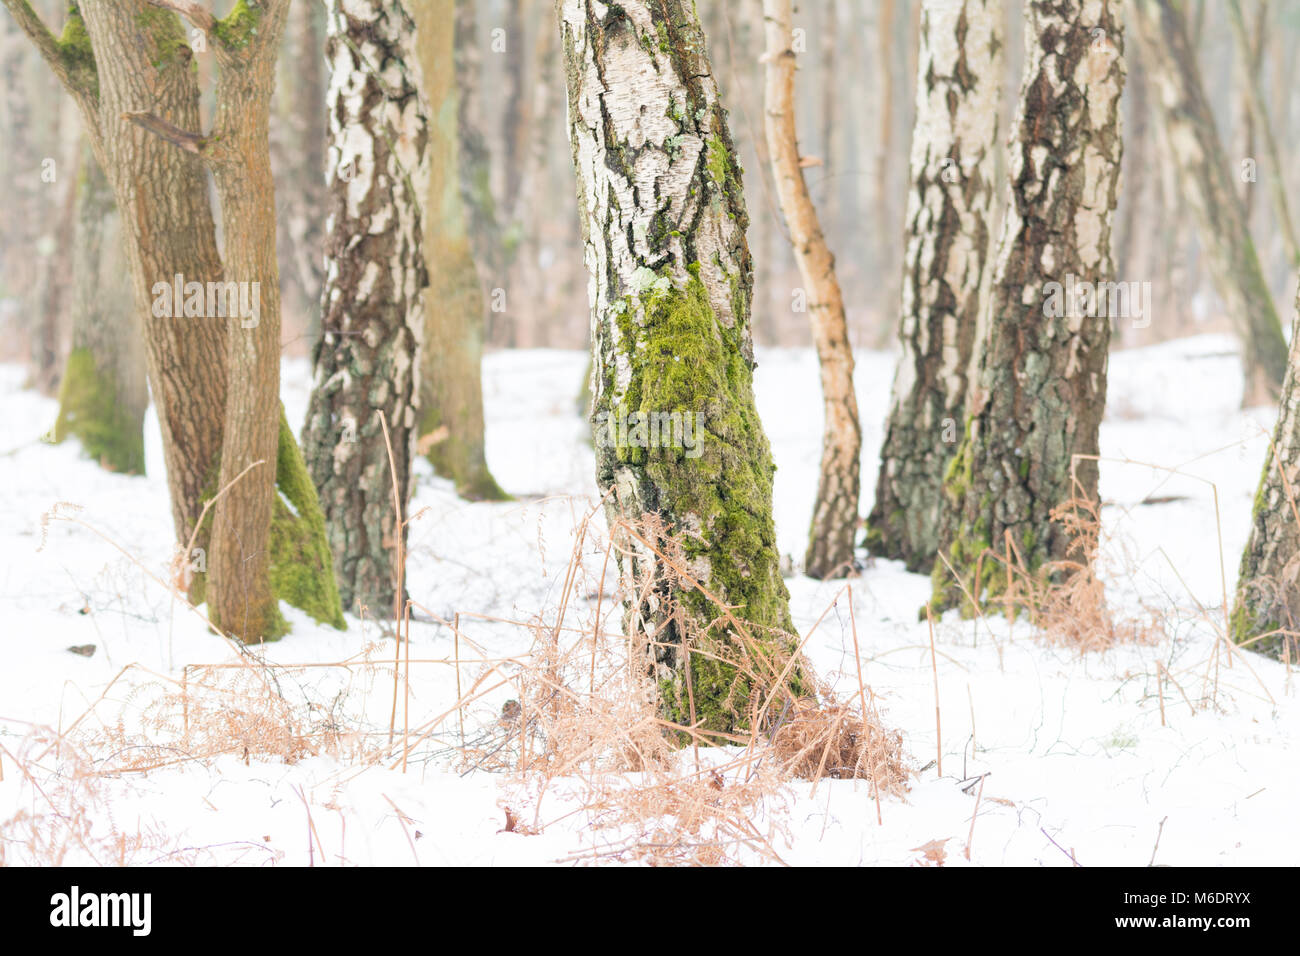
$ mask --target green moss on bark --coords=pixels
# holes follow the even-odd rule
[[[75,3],[69,3],[66,20],[61,34],[57,41],[60,53],[66,68],[74,82],[88,89],[94,96],[98,97],[98,77],[93,49],[79,9]]]
[[[276,493],[270,533],[270,575],[273,592],[278,598],[304,611],[319,623],[328,624],[341,630],[346,628],[327,541],[324,517],[302,455],[282,410],[280,420],[276,478]]]
[[[141,34],[147,37],[153,45],[152,63],[154,67],[159,69],[176,64],[183,49],[188,58],[191,51],[188,46],[185,30],[178,17],[173,12],[146,4],[136,13],[135,22]]]
[[[974,444],[972,436],[972,419],[967,417],[965,436],[945,470],[943,488],[955,530],[946,552],[947,562],[937,558],[931,570],[932,594],[929,609],[936,613],[958,606],[963,617],[974,617],[981,611],[983,602],[996,597],[1005,590],[1005,569],[989,552],[991,547],[989,516],[994,501],[984,496],[973,519],[968,513],[974,473]],[[926,610],[923,606],[920,616],[924,619]]]
[[[60,388],[60,408],[55,427],[55,440],[61,442],[70,436],[78,438],[88,456],[97,461],[107,470],[129,474],[144,474],[145,467],[141,417],[137,418],[121,407],[115,376],[111,371],[98,369],[91,350],[79,348],[70,352]]]
[[[1266,580],[1262,588],[1256,578],[1258,571],[1257,562],[1248,542],[1239,569],[1237,594],[1229,621],[1231,640],[1236,644],[1248,644],[1256,652],[1282,659],[1288,638],[1280,633],[1261,640],[1260,636],[1285,627],[1276,614],[1277,608],[1266,598],[1276,585]],[[1268,504],[1269,477],[1274,465],[1271,456],[1266,456],[1264,469],[1258,484],[1251,511],[1252,523],[1258,535]]]
[[[249,6],[246,0],[239,0],[226,17],[216,21],[214,33],[218,40],[228,48],[237,51],[245,49],[255,34],[261,19],[261,12]]]
[[[749,624],[751,637],[781,664],[794,650],[787,589],[780,575],[771,505],[774,468],[753,400],[750,368],[736,339],[737,331],[720,326],[696,267],[684,290],[664,281],[650,282],[642,295],[643,326],[634,329],[633,308],[625,308],[618,318],[626,342],[637,343],[629,355],[632,371],[626,392],[613,398],[618,413],[698,415],[698,458],[683,447],[619,447],[616,454],[620,463],[642,466],[659,508],[684,535],[684,553],[693,565],[708,567],[702,583],[735,610],[737,618]],[[745,726],[752,679],[727,661],[738,661],[743,653],[731,636],[693,635],[696,646],[723,661],[701,654],[691,654],[696,719],[708,730],[731,732]],[[689,699],[681,668],[660,686],[667,718],[689,724]],[[713,621],[722,613],[697,589],[686,589],[678,596],[692,621]],[[803,678],[796,672],[790,683],[793,694],[803,692]],[[780,632],[781,648],[771,648],[773,634]]]
[[[269,573],[272,590],[276,597],[305,612],[318,622],[345,631],[346,626],[326,534],[324,516],[300,450],[281,407],[276,466],[276,491],[273,507],[269,547],[270,552]],[[189,600],[196,605],[206,600],[206,574],[196,574],[190,590]],[[277,621],[263,640],[277,640],[289,631],[288,623],[277,613]],[[196,540],[204,547],[210,539],[213,513],[210,509]],[[212,464],[212,474],[204,502],[216,494],[220,462],[219,456]]]

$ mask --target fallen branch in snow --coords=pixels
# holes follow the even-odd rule
[[[1084,866],[1077,860],[1073,850],[1067,851],[1062,847],[1055,840],[1044,828],[1040,826],[1040,830],[1047,839],[1071,860],[1072,864],[1076,867],[1080,867]]]
[[[1153,867],[1160,840],[1162,835],[1164,825],[1168,818],[1167,816],[1160,821],[1157,835],[1148,867]]]

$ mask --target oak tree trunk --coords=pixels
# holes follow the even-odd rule
[[[180,128],[199,128],[199,90],[191,72],[192,56],[184,30],[175,16],[138,1],[81,0],[86,50],[72,61],[81,93],[75,92],[96,157],[113,187],[131,268],[137,313],[143,321],[148,376],[162,432],[164,458],[178,543],[189,543],[205,499],[215,493],[221,452],[228,363],[225,321],[206,314],[172,316],[172,309],[158,308],[157,286],[181,282],[219,280],[223,276],[203,164],[129,121],[125,113],[156,113]],[[192,598],[202,599],[206,574],[190,579]],[[208,551],[208,528],[195,539],[196,547]],[[76,35],[76,17],[63,35]],[[93,56],[98,50],[112,50],[111,56]]]
[[[174,14],[142,0],[79,0],[57,40],[23,0],[2,0],[79,108],[88,141],[114,189],[139,312],[143,316],[149,378],[159,415],[177,541],[206,553],[209,575],[195,561],[185,583],[195,604],[208,597],[211,617],[246,641],[261,641],[282,631],[277,596],[338,627],[343,624],[316,497],[278,402],[278,299],[273,206],[266,129],[274,52],[283,23],[285,0],[237,4],[224,20],[216,20],[199,5],[182,5],[225,60],[215,134],[199,135],[199,93],[187,34]],[[212,168],[220,197],[230,270],[222,268],[204,166]],[[214,302],[211,284],[247,283],[250,314]],[[245,467],[260,460],[218,503],[210,526],[194,530],[205,503]],[[191,283],[209,292],[190,297]]]

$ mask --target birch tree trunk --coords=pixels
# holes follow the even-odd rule
[[[1112,283],[1111,220],[1116,201],[1121,157],[1119,106],[1124,80],[1121,0],[1027,0],[1025,35],[1026,62],[1010,144],[1009,169],[1010,195],[999,242],[977,380],[969,400],[964,439],[945,472],[944,490],[950,501],[941,521],[939,541],[947,563],[936,561],[932,574],[936,608],[956,607],[964,598],[953,572],[977,602],[1004,587],[1005,573],[986,551],[1018,555],[1030,573],[1067,556],[1071,542],[1051,511],[1076,496],[1097,501],[1097,462],[1073,460],[1074,454],[1097,454],[1099,426],[1104,409],[1110,324],[1106,296],[1071,295],[1077,282]]]
[[[1246,224],[1245,212],[1233,180],[1234,164],[1229,164],[1208,103],[1182,14],[1171,0],[1132,0],[1136,30],[1170,153],[1179,171],[1183,195],[1191,206],[1216,288],[1241,340],[1246,404],[1273,403],[1286,371],[1287,349],[1280,321]]]
[[[745,238],[747,216],[734,146],[710,66],[703,34],[689,0],[631,0],[615,6],[588,0],[565,0],[559,5],[572,141],[591,298],[597,478],[621,552],[629,603],[624,625],[645,651],[648,670],[659,683],[663,713],[672,720],[720,733],[744,728],[755,691],[772,683],[771,663],[793,650],[787,590],[780,574],[772,512],[772,458],[753,400],[750,319],[752,266]],[[609,427],[633,414],[668,416],[696,424],[690,440],[659,440]],[[693,585],[697,583],[735,610],[730,621]],[[647,521],[640,542],[626,531],[646,515],[658,516],[664,530]],[[660,554],[679,554],[677,571]],[[680,552],[667,535],[680,535]]]
[[[420,203],[425,187],[428,120],[420,95],[415,52],[415,24],[399,0],[360,6],[332,0],[327,18],[327,56],[330,63],[327,244],[322,338],[314,353],[314,385],[304,431],[304,454],[323,509],[343,607],[367,606],[373,618],[400,606],[398,553],[405,550],[407,506],[417,417],[419,350],[423,334],[424,310],[421,294],[428,280],[421,249]],[[392,450],[392,468],[380,414],[387,420]]]
[[[54,431],[57,442],[76,436],[87,455],[109,470],[129,474],[144,474],[143,422],[148,403],[143,336],[131,298],[127,266],[121,245],[121,225],[111,187],[89,148],[84,146],[80,163],[72,276],[73,287],[71,348],[60,385],[60,410]]]
[[[1288,262],[1294,268],[1300,265],[1300,242],[1297,238],[1287,199],[1281,156],[1265,102],[1259,74],[1260,53],[1264,48],[1264,30],[1267,23],[1267,5],[1257,13],[1257,26],[1253,47],[1247,31],[1239,0],[1228,0],[1227,11],[1241,65],[1241,72],[1249,123],[1254,134],[1251,138],[1261,140],[1264,144],[1266,172],[1275,213]]]
[[[921,16],[915,127],[912,139],[910,183],[905,224],[900,340],[902,348],[882,450],[874,507],[868,519],[867,545],[873,554],[905,561],[910,571],[930,571],[937,551],[943,477],[957,446],[966,411],[969,372],[978,325],[983,283],[992,246],[1003,44],[1001,0],[925,0]]]
[[[425,455],[439,474],[454,481],[458,494],[471,500],[501,500],[508,497],[496,482],[486,464],[481,372],[486,309],[461,200],[458,144],[459,134],[454,53],[455,17],[453,0],[434,0],[411,7],[418,33],[417,50],[429,112],[429,173],[423,219],[423,242],[429,275],[429,289],[425,299],[425,335],[420,386],[420,437]]]
[[[1280,412],[1253,507],[1251,530],[1240,564],[1235,603],[1231,617],[1232,637],[1237,644],[1251,641],[1252,649],[1294,662],[1300,642],[1295,635],[1300,631],[1300,416],[1300,297],[1297,298],[1288,369],[1281,397]],[[1291,631],[1290,635],[1275,633],[1280,629]]]
[[[806,185],[797,141],[794,85],[796,58],[792,46],[792,0],[764,0],[766,53],[765,90],[765,130],[779,200],[803,281],[807,288],[807,305],[820,367],[824,407],[824,427],[819,481],[805,563],[805,573],[816,579],[843,576],[853,569],[854,537],[857,529],[860,482],[861,431],[853,377],[854,363],[849,341],[844,305],[831,254]]]

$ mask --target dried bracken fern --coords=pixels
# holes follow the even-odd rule
[[[1033,610],[1033,618],[1042,630],[1043,639],[1051,644],[1073,648],[1082,653],[1106,650],[1119,644],[1152,644],[1158,642],[1163,632],[1153,615],[1148,614],[1142,617],[1116,617],[1106,599],[1105,585],[1098,572],[1098,556],[1101,531],[1100,505],[1086,498],[1077,498],[1053,510],[1052,517],[1061,523],[1070,538],[1069,558],[1046,567],[1048,576],[1025,588],[1025,601]],[[1029,576],[1019,576],[1018,581],[1031,582]]]
[[[179,847],[156,822],[143,823],[138,819],[118,819],[126,815],[115,799],[90,753],[49,729],[33,727],[24,734],[13,749],[0,748],[20,793],[14,802],[22,808],[0,823],[0,866],[50,866],[73,865],[119,866],[160,861],[193,865],[206,857],[202,848]]]
[[[753,730],[727,748],[698,746],[719,742],[717,736],[665,719],[655,664],[661,660],[642,615],[623,614],[624,634],[606,632],[598,623],[611,617],[597,612],[590,628],[566,628],[562,612],[555,624],[532,621],[533,644],[510,681],[518,694],[462,752],[465,768],[505,771],[513,781],[504,802],[515,833],[542,832],[550,825],[542,804],[550,796],[561,819],[581,812],[591,847],[569,858],[574,862],[622,861],[661,865],[711,865],[780,860],[775,845],[786,835],[781,814],[792,801],[791,779],[854,778],[869,780],[875,793],[903,793],[909,776],[899,733],[885,730],[875,715],[839,702],[829,688],[819,683],[807,661],[769,646],[760,650],[730,609],[715,602],[718,626],[730,624],[729,641],[708,641],[709,652],[677,647],[672,652],[724,654],[746,692]],[[620,582],[632,608],[646,606],[653,593],[659,618],[673,615],[663,596],[690,578],[682,566],[680,547],[652,515],[633,530],[637,541],[661,559],[658,571]],[[774,646],[797,647],[797,638],[785,634]],[[664,587],[664,574],[675,575],[672,587]],[[580,568],[570,566],[569,577],[580,577]]]
[[[1117,617],[1106,598],[1106,586],[1099,566],[1102,529],[1099,503],[1081,494],[1052,510],[1051,519],[1061,525],[1069,540],[1064,559],[1046,563],[1035,571],[1028,569],[1012,536],[1008,533],[1002,553],[987,548],[979,559],[1001,566],[994,574],[1005,575],[1005,585],[995,602],[1010,618],[1024,613],[1036,629],[1036,637],[1049,645],[1067,647],[1082,653],[1103,652],[1119,644],[1151,644],[1160,641],[1163,631],[1155,613],[1145,612],[1140,616]]]

